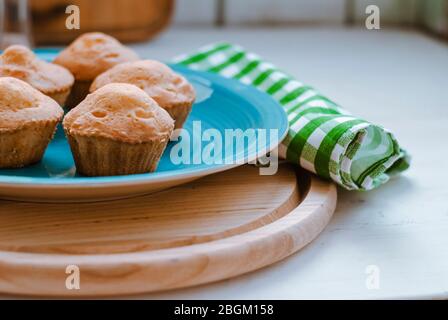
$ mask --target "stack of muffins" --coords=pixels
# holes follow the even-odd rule
[[[73,154],[78,173],[89,176],[104,176],[154,172],[174,130],[182,127],[190,112],[195,99],[194,89],[188,81],[161,62],[150,60],[140,60],[137,54],[110,36],[100,33],[88,33],[81,36],[58,55],[53,64],[40,60],[28,48],[21,46],[11,46],[0,55],[0,168],[17,168],[26,166],[40,161],[55,132],[57,124],[63,119],[63,127]],[[69,110],[65,116],[62,106]]]

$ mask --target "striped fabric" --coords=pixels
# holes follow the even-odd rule
[[[248,52],[239,46],[227,43],[218,43],[201,48],[196,53],[179,56],[173,61],[193,69],[217,73],[225,77],[237,79],[246,84],[254,86],[270,95],[282,105],[288,117],[290,128],[287,136],[279,148],[279,155],[326,179],[331,179],[348,190],[370,190],[386,182],[394,174],[409,168],[409,158],[405,151],[401,149],[393,135],[386,129],[355,117],[314,89],[300,82],[271,64],[262,60],[258,55]]]

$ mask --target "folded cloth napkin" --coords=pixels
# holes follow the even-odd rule
[[[236,79],[271,95],[284,109],[288,117],[290,129],[287,136],[278,148],[280,156],[326,179],[331,179],[348,190],[371,190],[388,181],[391,176],[408,168],[410,159],[407,153],[401,148],[391,132],[379,126],[352,116],[338,105],[311,87],[298,81],[288,74],[280,70],[270,63],[262,60],[258,55],[246,51],[240,46],[227,43],[216,43],[201,48],[195,53],[178,56],[172,61],[192,69],[217,73],[225,77]]]

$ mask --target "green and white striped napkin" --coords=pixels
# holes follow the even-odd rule
[[[217,43],[200,48],[197,52],[180,56],[174,59],[175,63],[184,65],[192,69],[217,73],[225,77],[237,79],[246,84],[251,85],[270,95],[282,105],[288,117],[290,128],[287,136],[279,148],[279,155],[324,178],[331,179],[348,190],[371,190],[388,181],[391,176],[408,168],[410,159],[406,152],[401,148],[391,132],[381,127],[355,117],[311,87],[298,81],[288,74],[280,70],[270,63],[262,60],[258,55],[246,51],[240,46],[227,43]]]

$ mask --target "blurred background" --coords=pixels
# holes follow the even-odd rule
[[[444,39],[448,39],[448,0],[243,0],[94,0],[0,0],[0,39],[3,48],[9,44],[18,42],[39,45],[66,44],[83,32],[94,31],[101,31],[111,34],[124,42],[146,41],[155,37],[167,28],[202,28],[207,29],[233,27],[246,27],[323,26],[363,26],[366,18],[366,6],[373,4],[381,9],[381,27],[418,28],[439,36]],[[80,30],[66,28],[67,10],[68,5],[77,5],[80,9]]]

